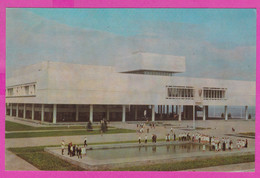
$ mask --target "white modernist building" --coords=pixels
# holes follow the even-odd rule
[[[128,121],[133,120],[148,119],[153,121],[165,119],[175,120],[190,119],[196,118],[205,120],[208,118],[208,106],[215,105],[220,105],[225,108],[224,119],[228,120],[228,106],[245,106],[246,119],[248,119],[248,106],[255,106],[255,93],[256,83],[251,81],[224,80],[203,78],[177,77],[176,73],[186,72],[185,57],[182,57],[139,52],[118,61],[116,66],[96,66],[55,62],[48,61],[24,67],[14,71],[12,77],[7,79],[6,86],[6,111],[7,115],[55,123],[60,122],[76,122],[98,121],[104,118],[114,121]],[[197,111],[203,111],[203,118],[197,118]],[[144,112],[147,113],[144,119]]]

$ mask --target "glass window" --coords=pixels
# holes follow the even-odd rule
[[[166,86],[167,88],[167,97],[172,98],[176,98],[191,99],[193,98],[193,91],[194,89],[190,87],[184,87],[186,86],[180,87],[179,86],[177,87],[178,86],[174,87]]]
[[[13,88],[9,88],[8,91],[8,96],[13,96]]]
[[[29,86],[25,86],[25,95],[29,95]]]
[[[214,100],[225,99],[225,93],[226,89],[225,88],[221,89],[223,88],[204,88],[203,91],[204,95],[203,93],[204,99],[208,100],[206,99]]]

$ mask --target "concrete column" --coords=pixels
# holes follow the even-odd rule
[[[245,106],[245,117],[247,121],[248,119],[248,106]]]
[[[195,123],[195,105],[193,105],[193,129],[195,129],[196,128]]]
[[[228,119],[227,106],[225,106],[225,120],[229,120]]]
[[[41,122],[44,122],[44,104],[42,104],[41,111]]]
[[[76,121],[78,121],[79,117],[79,105],[76,105]]]
[[[156,106],[152,105],[152,121],[155,121],[155,107]]]
[[[19,104],[17,102],[16,107],[16,117],[18,117],[19,111]]]
[[[89,119],[92,124],[93,122],[93,105],[90,105],[90,112]]]
[[[203,121],[207,120],[206,119],[206,106],[203,106]]]
[[[208,112],[209,108],[208,110],[209,106],[205,106],[205,111],[206,119],[208,119]]]
[[[12,103],[10,103],[10,116],[12,116]]]
[[[187,113],[186,113],[187,111],[187,107],[183,105],[183,109],[184,117],[184,121],[186,119]]]
[[[135,105],[135,120],[137,120],[137,105]]]
[[[126,110],[126,106],[124,104],[122,107],[122,122],[125,122]]]
[[[34,120],[34,114],[35,106],[36,105],[32,104],[32,120]]]
[[[106,119],[109,120],[110,110],[109,112],[109,107],[107,105],[106,112]]]
[[[178,118],[179,116],[178,120],[181,121],[181,105],[178,105],[178,111],[177,109],[178,112],[178,116],[179,114]]]
[[[162,118],[162,105],[160,105],[160,118]]]
[[[23,113],[23,118],[26,118],[26,104],[24,104]]]
[[[174,121],[174,105],[172,105],[172,117]]]
[[[57,104],[53,104],[53,123],[56,124],[57,108]]]

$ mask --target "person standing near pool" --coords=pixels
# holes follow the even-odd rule
[[[73,146],[71,142],[70,147],[70,157],[74,156],[73,155]]]
[[[205,144],[203,144],[203,152],[205,152],[206,148]]]
[[[139,136],[138,141],[140,145],[141,143],[141,136]]]
[[[81,158],[82,160],[82,151],[81,147],[78,147],[78,152],[77,156],[78,154],[78,159]]]
[[[147,143],[147,135],[145,135],[145,143]]]
[[[71,141],[68,145],[68,155],[70,155],[70,151],[72,142]]]
[[[246,149],[248,146],[248,140],[246,138],[245,147]]]
[[[64,155],[65,143],[63,139],[61,143],[62,155]]]

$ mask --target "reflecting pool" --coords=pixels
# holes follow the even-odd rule
[[[139,158],[151,156],[170,155],[186,153],[198,152],[202,152],[203,148],[203,146],[198,144],[186,143],[185,144],[171,145],[165,145],[141,146],[126,148],[119,148],[88,150],[87,152],[87,156],[94,159],[101,160],[109,159],[126,158],[138,157]],[[210,151],[210,147],[206,146],[206,152]]]

